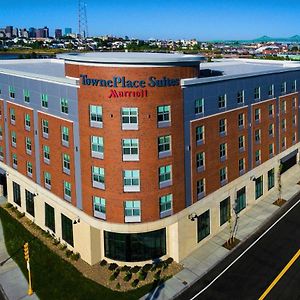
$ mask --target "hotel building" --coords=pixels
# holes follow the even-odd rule
[[[172,257],[179,262],[225,227],[231,217],[240,216],[276,188],[278,172],[283,173],[298,162],[299,134],[299,116],[298,87],[300,80],[300,63],[248,60],[228,60],[203,64],[204,57],[174,54],[120,53],[63,54],[56,60],[21,60],[0,62],[0,168],[3,193],[14,206],[43,229],[50,233],[92,265],[103,259],[124,264],[144,263],[157,258]]]

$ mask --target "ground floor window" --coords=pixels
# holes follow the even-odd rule
[[[268,190],[272,189],[274,186],[274,180],[275,182],[274,177],[275,179],[274,172],[274,168],[268,171]]]
[[[46,202],[45,205],[45,226],[52,230],[54,233],[55,231],[55,215],[54,208],[48,204]]]
[[[17,205],[21,206],[21,200],[20,185],[15,182],[13,182],[13,200]]]
[[[34,217],[35,216],[34,207],[34,194],[32,193],[27,190],[25,190],[26,202],[26,209],[27,213],[31,214],[30,215]]]
[[[198,242],[199,242],[210,234],[210,213],[208,209],[206,212],[197,217],[197,224]]]
[[[69,245],[74,246],[73,239],[73,225],[72,220],[65,216],[66,215],[61,214],[61,218],[62,232],[62,239],[69,244]]]
[[[257,199],[263,195],[263,176],[259,176],[261,177],[256,178],[255,183],[255,199]]]
[[[237,197],[236,201],[235,212],[238,213],[243,210],[246,206],[246,188],[244,187],[238,191],[237,192]]]
[[[230,197],[227,197],[227,198],[220,202],[220,226],[227,222],[229,220],[230,216]]]
[[[130,234],[109,232],[104,231],[105,252],[105,256],[115,260],[133,262],[149,260],[158,258],[166,254],[166,228],[154,231],[143,233],[134,233]]]

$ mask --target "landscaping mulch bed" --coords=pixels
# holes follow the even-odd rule
[[[277,199],[274,203],[273,201],[273,204],[279,206],[280,207],[284,205],[287,201],[285,199],[279,198],[281,199]]]
[[[229,241],[229,240],[225,242],[222,246],[227,249],[230,250],[231,250],[235,247],[240,243],[240,240],[236,238],[232,239],[234,240]]]
[[[162,261],[155,265],[151,264],[145,265],[142,272],[140,267],[136,267],[132,268],[128,267],[121,267],[115,264],[109,264],[104,261],[100,264],[100,262],[92,266],[80,259],[78,254],[72,253],[66,247],[66,245],[59,243],[59,241],[54,239],[50,234],[44,231],[29,219],[15,209],[4,206],[3,208],[14,218],[19,222],[34,236],[41,240],[45,245],[59,256],[71,264],[81,273],[86,277],[101,285],[117,291],[129,291],[149,284],[159,280],[166,280],[183,269],[182,265],[179,264],[170,259],[166,261]]]

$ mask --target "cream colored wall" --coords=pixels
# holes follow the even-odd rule
[[[8,201],[16,205],[13,201],[12,180],[21,185],[21,207],[18,208],[21,212],[25,211],[25,189],[37,195],[35,198],[35,219],[26,213],[26,216],[31,219],[44,230],[50,230],[45,225],[45,202],[55,208],[55,221],[56,231],[55,236],[61,239],[61,212],[72,220],[80,218],[80,223],[73,225],[74,244],[74,248],[68,245],[69,248],[80,253],[83,260],[90,264],[95,264],[104,258],[108,261],[113,261],[104,257],[104,231],[108,231],[124,233],[141,232],[153,231],[162,228],[166,227],[167,255],[173,257],[176,261],[180,261],[228,225],[219,226],[220,213],[219,208],[220,202],[230,195],[231,205],[236,197],[236,192],[246,185],[246,195],[247,206],[240,214],[241,217],[248,209],[257,203],[268,194],[267,185],[267,173],[271,168],[275,167],[275,185],[277,185],[277,174],[280,158],[286,155],[299,147],[299,143],[277,156],[244,175],[175,215],[155,222],[138,224],[114,224],[99,220],[89,216],[67,202],[57,197],[47,190],[36,184],[13,169],[0,162],[0,167],[7,171],[8,195]],[[188,217],[192,212],[199,215],[209,209],[210,210],[211,224],[211,234],[203,240],[197,243],[197,221],[192,222]],[[264,175],[264,195],[255,201],[255,183],[251,180],[251,176],[257,177],[261,175]],[[129,265],[141,264],[143,263],[126,263]],[[284,174],[281,179],[284,183]],[[119,262],[119,264],[124,264],[124,262]]]

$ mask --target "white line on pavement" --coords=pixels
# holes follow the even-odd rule
[[[191,300],[193,300],[205,291],[215,282],[233,265],[246,253],[261,239],[279,222],[295,207],[300,203],[300,199],[290,208],[275,222],[260,236],[250,245],[229,265],[217,276],[205,287],[190,299]]]

